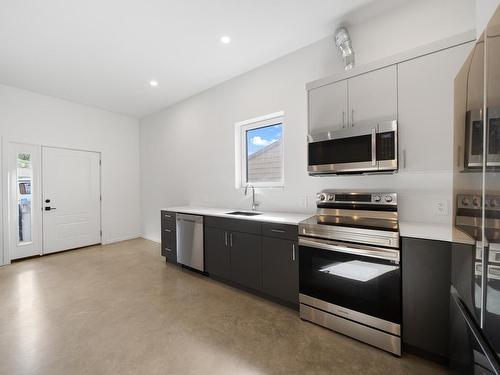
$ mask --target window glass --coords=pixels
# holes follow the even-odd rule
[[[18,206],[17,204],[18,212],[18,242],[19,244],[32,242],[32,191],[33,171],[31,153],[17,153],[17,198]]]
[[[283,138],[282,133],[283,133],[282,122],[262,127],[253,128],[246,130],[246,151],[245,155],[246,161],[246,182],[251,183],[280,183],[283,179],[283,146],[282,142]]]

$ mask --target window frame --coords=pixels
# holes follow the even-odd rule
[[[285,159],[284,155],[285,131],[285,116],[284,111],[278,112],[235,123],[235,188],[238,189],[244,188],[247,184],[251,184],[256,188],[283,188],[285,179]],[[279,181],[247,182],[247,131],[274,125],[276,125],[280,123],[282,128],[281,143],[281,153],[282,173],[281,180]]]

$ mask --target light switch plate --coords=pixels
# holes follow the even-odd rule
[[[436,215],[445,216],[449,215],[449,208],[448,201],[446,200],[436,200],[435,203],[434,207],[435,213]]]

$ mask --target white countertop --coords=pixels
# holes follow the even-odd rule
[[[413,222],[407,222],[403,221],[399,223],[400,231],[400,236],[407,237],[453,242],[468,244],[474,244],[474,240],[473,240],[465,234],[451,225],[444,224]]]
[[[273,212],[265,212],[260,215],[253,216],[233,215],[229,215],[228,212],[237,211],[248,211],[229,208],[200,207],[194,206],[180,206],[176,207],[161,208],[163,210],[189,214],[222,217],[234,219],[252,220],[257,221],[296,225],[300,222],[314,215],[314,213],[309,214],[303,213]],[[401,221],[399,224],[401,237],[407,237],[469,244],[473,244],[474,241],[457,229],[450,225],[444,224],[413,222]]]
[[[245,210],[226,208],[198,207],[192,206],[181,206],[179,207],[173,207],[163,208],[162,210],[170,211],[180,213],[208,216],[224,217],[226,218],[250,220],[275,223],[296,225],[300,222],[314,215],[314,214],[295,213],[273,212],[265,212],[260,215],[253,216],[233,215],[229,215],[228,212],[239,211],[249,211]]]

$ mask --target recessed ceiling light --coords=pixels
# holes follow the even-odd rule
[[[154,87],[158,86],[158,82],[154,80],[152,80],[149,82],[150,86]]]
[[[229,44],[231,42],[231,38],[228,36],[224,36],[220,37],[220,39],[221,43],[225,44]]]

